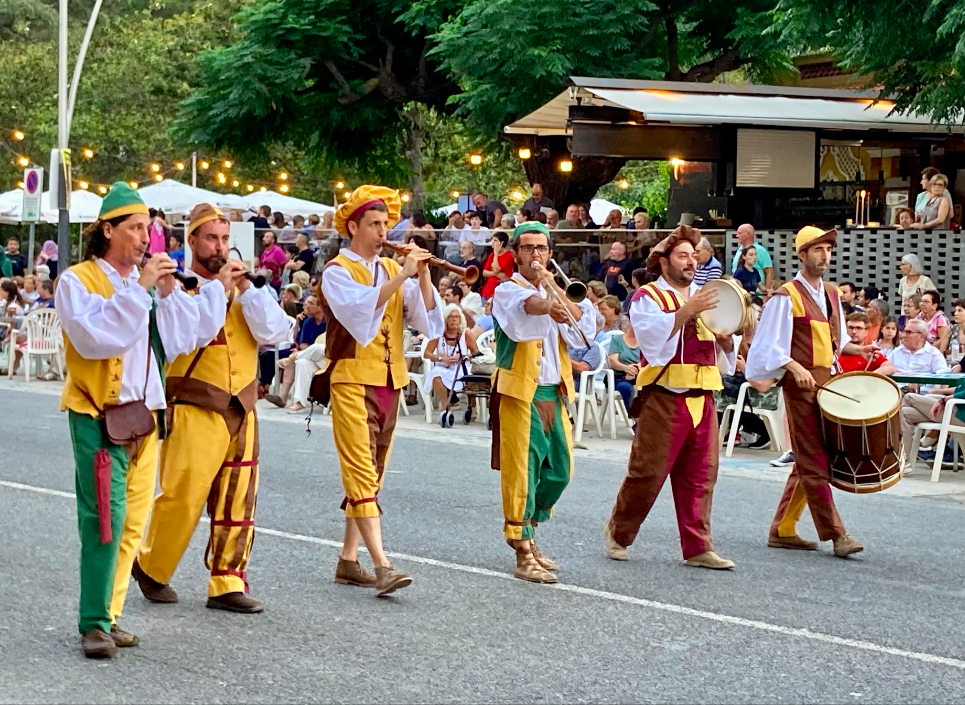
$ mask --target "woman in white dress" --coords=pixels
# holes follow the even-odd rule
[[[474,337],[466,334],[466,323],[464,315],[457,305],[449,304],[444,311],[446,325],[443,334],[439,337],[431,339],[426,346],[423,357],[434,364],[425,379],[425,391],[433,393],[441,408],[445,406],[447,390],[452,393],[462,388],[462,382],[456,382],[457,376],[461,377],[469,372],[469,363],[465,364],[465,371],[459,362],[460,356],[478,352]]]

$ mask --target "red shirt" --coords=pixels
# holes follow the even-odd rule
[[[513,269],[514,259],[511,251],[506,250],[499,255],[498,262],[501,271],[506,277],[510,277],[513,273]],[[495,289],[501,280],[496,276],[485,277],[481,295],[484,298],[491,298],[494,294]],[[492,271],[493,255],[491,252],[484,265],[484,270]]]
[[[879,352],[875,352],[869,364],[867,360],[861,355],[851,355],[843,354],[839,357],[838,362],[843,372],[862,371],[876,371],[887,359],[884,355]]]

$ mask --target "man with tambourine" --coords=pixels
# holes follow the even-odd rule
[[[642,286],[634,293],[629,314],[640,347],[641,367],[636,381],[641,390],[632,412],[640,409],[627,473],[603,533],[605,553],[612,560],[629,561],[628,549],[654,504],[668,476],[671,481],[683,556],[688,566],[720,570],[734,568],[734,562],[716,555],[710,529],[712,497],[718,470],[718,421],[712,392],[723,388],[721,373],[734,374],[736,358],[732,335],[717,335],[697,316],[716,307],[718,299],[716,290],[699,288],[693,281],[697,265],[696,250],[701,234],[690,226],[679,226],[664,240],[652,248],[646,265],[651,272],[660,275],[657,281]]]

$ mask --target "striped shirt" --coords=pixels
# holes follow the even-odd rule
[[[722,274],[722,264],[713,256],[705,263],[697,267],[693,281],[697,286],[703,286],[707,281],[720,278]]]

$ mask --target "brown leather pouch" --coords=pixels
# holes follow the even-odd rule
[[[119,445],[125,445],[150,436],[155,430],[157,426],[154,414],[147,407],[143,400],[118,405],[106,406],[103,411],[105,430],[108,437],[112,443]]]
[[[329,406],[331,399],[331,372],[335,364],[331,362],[326,370],[313,376],[311,380],[308,400],[314,404],[318,404],[326,407]]]

